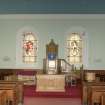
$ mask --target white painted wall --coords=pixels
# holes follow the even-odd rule
[[[50,42],[50,39],[54,39],[55,43],[57,43],[59,46],[59,58],[63,58],[66,59],[66,40],[67,36],[72,28],[76,28],[85,32],[87,36],[87,42],[88,48],[87,53],[88,59],[87,57],[88,63],[86,67],[88,69],[104,69],[105,71],[105,58],[104,60],[105,52],[105,46],[104,48],[105,42],[105,15],[71,15],[53,15],[55,14],[49,15],[51,14],[47,15],[21,15],[17,14],[19,15],[0,15],[0,68],[32,68],[39,69],[43,67],[43,58],[45,58],[46,53],[45,55],[46,48],[45,50],[45,45]],[[34,64],[26,64],[20,63],[19,58],[17,61],[17,57],[18,51],[20,51],[18,45],[19,40],[17,39],[19,34],[19,31],[23,29],[24,27],[28,27],[32,29],[33,31],[37,33],[38,41],[38,55],[37,62]],[[81,27],[80,29],[77,27]],[[20,54],[18,55],[19,57],[20,55]]]

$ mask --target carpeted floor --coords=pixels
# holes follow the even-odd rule
[[[44,98],[30,97],[24,97],[24,105],[81,105],[81,99],[79,98]]]
[[[54,97],[58,98],[56,97],[61,98],[81,98],[81,86],[79,85],[75,86],[71,86],[65,87],[65,92],[38,92],[34,91],[36,90],[36,88],[33,84],[33,86],[24,86],[24,96],[29,97]]]
[[[81,94],[82,96],[81,89],[82,91],[81,85],[73,86],[69,86],[65,87],[65,90],[67,91],[63,92],[36,92],[36,88],[33,84],[33,86],[24,86],[24,105],[81,105]]]

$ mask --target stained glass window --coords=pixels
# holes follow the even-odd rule
[[[67,57],[70,64],[78,64],[82,63],[82,40],[81,36],[77,33],[72,33],[67,40],[67,50],[68,56]]]
[[[23,62],[28,63],[32,63],[36,62],[37,52],[37,40],[33,33],[31,32],[26,32],[23,36]]]

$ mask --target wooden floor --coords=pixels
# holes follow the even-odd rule
[[[44,98],[30,97],[24,97],[24,105],[81,105],[81,99],[79,98]]]

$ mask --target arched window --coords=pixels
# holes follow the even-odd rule
[[[68,37],[67,42],[67,55],[68,53],[67,58],[69,63],[72,64],[82,64],[83,60],[82,62],[83,56],[82,51],[83,53],[83,48],[82,39],[79,33],[70,33],[72,34]]]
[[[22,48],[23,50],[22,51],[23,55],[22,53],[23,57],[23,62],[26,63],[32,63],[36,62],[37,52],[37,40],[33,33],[31,32],[27,32],[23,34],[23,44]]]

